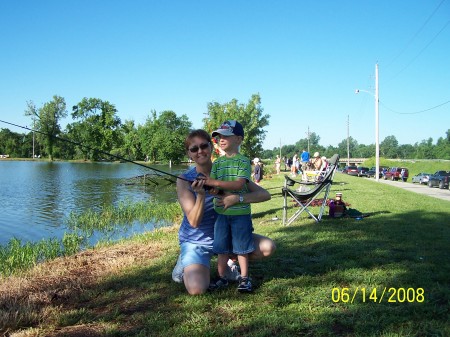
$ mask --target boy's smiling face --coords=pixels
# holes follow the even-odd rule
[[[235,154],[239,152],[239,146],[240,146],[242,142],[242,138],[243,137],[234,135],[232,136],[228,136],[220,135],[221,134],[217,135],[219,147],[223,150],[228,154]]]

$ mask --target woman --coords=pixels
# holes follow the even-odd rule
[[[295,153],[292,160],[291,173],[292,176],[295,177],[296,177],[298,170],[299,166],[298,155],[299,154]]]
[[[280,174],[281,160],[279,155],[276,155],[275,166],[277,176],[278,175]]]
[[[204,181],[201,176],[209,176],[212,166],[211,156],[213,147],[210,135],[205,130],[195,130],[190,133],[185,141],[185,147],[188,155],[197,165],[184,173],[180,176],[193,182],[177,179],[177,196],[184,214],[179,233],[179,239],[181,251],[177,263],[171,276],[175,282],[183,282],[189,294],[194,295],[202,294],[207,291],[210,283],[210,260],[213,255],[212,248],[214,236],[214,225],[217,215],[213,208],[213,195],[205,190]],[[226,208],[240,202],[250,203],[266,201],[271,198],[270,193],[254,183],[250,181],[248,185],[250,192],[243,195],[226,194],[218,201]],[[250,260],[272,255],[276,245],[271,239],[257,234],[253,234],[256,250],[249,255]],[[228,275],[237,281],[236,266],[229,262]]]

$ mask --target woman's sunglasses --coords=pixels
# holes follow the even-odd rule
[[[198,149],[204,150],[208,148],[210,146],[209,143],[203,143],[198,146],[196,145],[188,149],[192,153],[196,153],[200,150]]]

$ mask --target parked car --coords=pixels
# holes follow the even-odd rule
[[[428,185],[430,187],[438,187],[441,189],[449,189],[450,171],[437,171],[433,176],[432,174],[429,178]]]
[[[429,177],[433,174],[427,173],[418,173],[418,174],[412,177],[412,183],[427,184],[429,180]]]
[[[367,167],[358,167],[358,177],[363,177],[363,176],[367,177],[368,176],[367,173],[369,170],[369,168]]]
[[[403,167],[394,167],[387,170],[387,171],[384,176],[384,178],[385,180],[390,179],[394,181],[401,180],[405,182],[406,182],[409,174],[408,169]]]
[[[356,176],[358,175],[358,170],[357,166],[345,166],[342,172],[343,173]]]
[[[375,177],[376,171],[376,167],[372,167],[368,172],[367,170],[367,176],[370,177],[376,178]],[[379,178],[382,178],[383,174],[382,173],[383,169],[388,169],[388,167],[384,166],[380,166],[379,171]]]

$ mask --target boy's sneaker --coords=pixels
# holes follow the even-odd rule
[[[241,277],[239,281],[239,284],[237,290],[240,292],[244,293],[248,293],[253,291],[253,288],[251,282],[248,277]]]
[[[181,256],[182,255],[179,255],[176,265],[173,270],[172,274],[172,278],[174,282],[179,283],[183,283],[183,274],[184,269],[182,265]]]
[[[228,281],[226,277],[218,277],[211,281],[208,290],[212,291],[225,288],[229,285]]]
[[[233,260],[229,259],[227,265],[228,263],[228,266],[225,272],[225,276],[228,280],[233,281],[239,281],[240,277],[241,277],[240,273],[240,269],[239,267]]]

